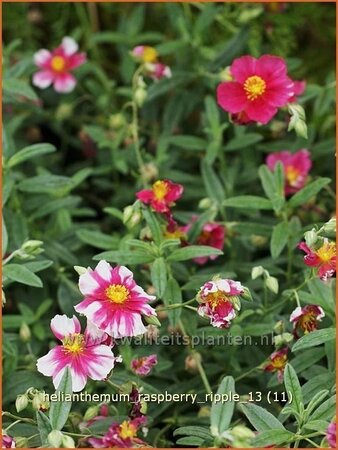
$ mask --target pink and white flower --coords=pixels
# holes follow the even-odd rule
[[[33,75],[33,84],[43,90],[53,84],[55,91],[61,93],[67,93],[72,91],[76,84],[76,79],[70,72],[81,65],[86,61],[86,53],[78,53],[78,44],[70,37],[64,37],[60,46],[55,49],[51,52],[45,49],[41,49],[34,54],[34,61],[36,65],[40,70]]]
[[[141,376],[145,376],[149,374],[154,366],[157,364],[158,360],[157,361],[157,357],[156,353],[151,355],[139,358],[136,358],[131,361],[131,370],[136,374]]]
[[[215,279],[204,284],[201,288],[197,295],[197,299],[201,305],[198,308],[198,314],[203,317],[207,317],[211,319],[211,325],[218,328],[227,328],[231,325],[231,321],[236,317],[238,312],[241,308],[240,297],[244,292],[244,287],[238,282],[227,279]]]
[[[2,433],[2,448],[16,448],[16,446],[14,438],[8,435],[7,434],[4,430]]]
[[[164,64],[159,62],[154,62],[156,63],[147,63],[145,66],[146,71],[148,76],[155,80],[159,80],[163,78],[170,78],[172,77],[172,73],[170,67]]]
[[[97,264],[95,269],[88,268],[86,272],[79,277],[79,288],[81,292],[85,297],[83,301],[75,306],[75,310],[79,313],[83,314],[102,331],[114,338],[119,338],[144,334],[147,330],[142,322],[142,315],[149,316],[156,316],[156,312],[147,302],[155,300],[155,296],[148,295],[141,287],[137,285],[133,278],[133,273],[127,268],[123,266],[117,266],[113,268],[110,264],[103,260]]]
[[[302,250],[306,253],[304,257],[304,262],[307,266],[312,267],[316,267],[318,275],[321,280],[325,281],[329,278],[333,277],[336,272],[336,243],[325,238],[322,245],[317,248],[311,248],[304,242],[299,243],[298,248]]]
[[[113,368],[117,359],[112,352],[110,347],[101,343],[108,337],[102,334],[100,340],[96,335],[92,338],[88,329],[81,335],[81,326],[79,321],[76,316],[69,318],[65,315],[56,315],[51,321],[51,329],[56,338],[62,342],[62,345],[58,345],[50,350],[48,354],[42,357],[37,360],[37,370],[46,376],[52,376],[55,388],[57,388],[67,367],[70,369],[72,380],[72,388],[74,392],[81,391],[86,384],[88,378],[95,380],[104,380]]]
[[[334,420],[334,421],[330,423],[327,429],[326,434],[326,438],[331,448],[337,448],[336,443],[336,433],[337,429],[336,420]]]
[[[287,151],[283,151],[269,154],[266,160],[266,165],[273,171],[278,161],[281,162],[284,168],[285,178],[285,194],[289,195],[293,194],[301,189],[305,186],[309,172],[312,166],[309,150],[302,149],[294,153]]]
[[[294,331],[296,334],[297,329],[301,329],[306,334],[317,329],[318,327],[318,321],[321,321],[322,318],[325,317],[325,313],[321,307],[317,305],[307,305],[303,307],[298,306],[290,315],[290,322],[293,323]]]
[[[243,56],[234,60],[230,68],[230,73],[232,80],[220,84],[217,89],[217,100],[219,105],[226,111],[232,114],[239,114],[244,115],[246,122],[253,121],[265,124],[269,122],[275,115],[279,108],[286,106],[294,95],[294,83],[288,76],[286,62],[281,58],[270,55],[264,55],[257,59],[251,56]]]

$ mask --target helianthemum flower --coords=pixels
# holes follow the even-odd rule
[[[169,213],[171,208],[174,204],[174,202],[180,198],[183,192],[183,186],[175,183],[169,180],[158,180],[153,184],[151,189],[147,190],[143,190],[139,191],[136,195],[138,199],[142,201],[143,203],[148,204],[157,212],[162,213]]]
[[[204,284],[201,288],[197,295],[197,299],[201,305],[198,308],[198,314],[204,317],[210,318],[211,325],[218,328],[228,328],[240,309],[240,297],[244,292],[244,287],[238,282],[226,279],[215,279]]]
[[[67,93],[72,91],[76,84],[76,79],[70,72],[81,65],[86,61],[86,57],[85,53],[78,53],[78,45],[71,37],[64,37],[60,46],[51,52],[43,48],[34,54],[34,62],[40,70],[33,75],[33,84],[43,90],[53,84],[55,91],[62,93]]]
[[[336,433],[337,429],[336,420],[334,420],[334,421],[330,423],[327,429],[326,434],[326,438],[331,448],[337,448],[336,443]]]
[[[157,356],[158,355],[154,354],[152,355],[134,359],[131,362],[131,367],[132,371],[138,375],[145,376],[149,374],[154,366],[157,364]]]
[[[293,80],[294,86],[294,93],[293,97],[290,100],[291,103],[296,102],[297,102],[299,96],[303,94],[306,88],[306,81],[304,80]]]
[[[269,362],[265,365],[264,370],[266,371],[273,372],[277,372],[277,377],[279,382],[283,382],[283,378],[284,370],[288,360],[287,355],[288,351],[288,347],[285,347],[272,353],[269,358]]]
[[[134,47],[134,48],[131,53],[134,58],[142,62],[147,63],[154,63],[157,61],[158,57],[158,53],[156,49],[154,47],[142,45],[141,45]]]
[[[14,438],[8,435],[7,434],[5,431],[2,431],[2,448],[16,448],[16,446]]]
[[[95,380],[102,380],[106,378],[114,366],[116,360],[110,346],[104,345],[100,342],[107,338],[102,333],[101,340],[96,336],[92,340],[87,329],[85,334],[81,334],[81,326],[79,321],[74,315],[71,319],[64,315],[56,315],[51,321],[51,327],[53,334],[63,343],[50,350],[48,354],[42,357],[37,360],[37,370],[46,376],[52,376],[54,386],[57,388],[67,367],[70,369],[72,380],[72,388],[74,392],[81,391],[86,384],[88,378]]]
[[[143,416],[130,420],[131,419],[125,420],[120,424],[116,422],[112,423],[107,432],[102,438],[94,438],[87,439],[90,445],[95,448],[126,448],[141,447],[145,445],[145,444],[141,439],[136,436],[139,430],[146,422],[146,418]]]
[[[301,329],[305,334],[315,330],[318,328],[318,323],[325,315],[324,311],[320,306],[316,305],[307,305],[303,307],[298,307],[294,310],[290,316],[290,322],[293,323],[294,331],[297,335],[297,330]]]
[[[287,151],[283,151],[269,154],[266,160],[267,165],[272,171],[280,160],[284,168],[285,178],[285,194],[288,195],[295,193],[304,187],[310,170],[312,166],[309,150],[302,149],[294,153]]]
[[[94,270],[88,268],[86,272],[79,277],[79,286],[81,293],[86,297],[83,301],[75,306],[75,310],[79,313],[83,314],[101,330],[105,332],[114,338],[119,338],[139,335],[145,333],[146,329],[142,322],[142,315],[149,316],[156,315],[155,310],[147,303],[152,300],[156,300],[154,296],[149,295],[134,281],[132,272],[124,266],[119,266],[113,267],[105,261],[100,261]]]
[[[306,265],[317,268],[318,276],[324,281],[331,277],[335,274],[336,270],[336,243],[325,238],[321,246],[316,248],[310,248],[305,242],[301,242],[297,247],[302,250],[307,254],[304,257],[304,261]]]
[[[162,63],[158,62],[154,63],[146,63],[145,67],[147,75],[150,77],[155,80],[159,80],[163,78],[170,78],[172,77],[172,73],[170,67]]]
[[[233,80],[219,84],[217,91],[217,99],[220,106],[229,113],[244,115],[246,122],[253,121],[265,124],[269,122],[275,115],[280,107],[286,106],[294,95],[294,84],[287,74],[287,67],[283,59],[272,55],[265,55],[257,59],[250,56],[244,56],[234,60],[230,68],[230,73]]]

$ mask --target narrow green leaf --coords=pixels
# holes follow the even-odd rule
[[[255,209],[270,210],[272,209],[272,205],[271,201],[263,197],[254,196],[250,195],[244,195],[242,196],[232,197],[227,199],[223,201],[223,205],[229,207],[249,209]]]
[[[162,298],[166,289],[167,281],[167,269],[166,264],[164,258],[161,257],[156,259],[155,260],[152,264],[151,269],[151,279],[154,286],[156,290],[157,296],[160,298]]]
[[[169,138],[168,139],[170,144],[176,145],[178,147],[189,150],[205,150],[207,146],[207,142],[203,139],[198,137],[187,135],[176,135]]]
[[[241,407],[243,412],[246,416],[249,421],[254,427],[257,431],[261,432],[273,429],[279,429],[283,430],[285,429],[281,422],[269,412],[263,408],[259,406],[252,403],[242,404]]]
[[[284,385],[290,401],[289,406],[296,410],[297,412],[301,414],[303,410],[303,397],[301,388],[296,372],[290,364],[287,364],[284,373]]]
[[[3,276],[10,279],[10,280],[18,282],[27,285],[35,287],[42,287],[42,283],[41,279],[32,272],[26,267],[22,265],[18,264],[13,264],[9,263],[3,267]]]
[[[262,140],[264,138],[258,133],[248,133],[244,135],[239,137],[234,138],[227,143],[225,147],[226,152],[227,151],[232,151],[237,150],[251,146],[256,144]]]
[[[46,143],[39,144],[35,144],[24,148],[15,154],[9,159],[6,166],[11,168],[23,162],[35,157],[54,152],[57,149],[53,145]]]
[[[164,305],[169,306],[174,304],[178,304],[182,303],[182,292],[178,283],[173,277],[170,277],[167,282],[167,286],[163,297]],[[172,310],[168,310],[168,314],[169,320],[171,326],[176,327],[182,311],[182,308],[176,308]]]
[[[142,212],[145,219],[150,229],[155,244],[160,245],[163,239],[163,237],[160,225],[154,213],[148,208],[143,208]]]
[[[37,95],[36,94],[32,88],[25,82],[21,80],[12,78],[10,79],[4,79],[3,82],[3,90],[5,94],[7,94],[15,96],[21,96],[33,101],[37,101],[38,99]]]
[[[288,203],[290,207],[294,208],[305,203],[315,196],[321,189],[331,182],[331,179],[322,177],[305,186],[305,187],[292,196]]]
[[[212,166],[205,161],[202,161],[201,166],[201,171],[203,180],[207,193],[210,198],[215,200],[217,203],[221,204],[225,197],[224,187],[223,186]]]
[[[94,260],[101,260],[103,259],[109,262],[113,262],[124,265],[129,264],[143,264],[152,262],[155,258],[155,256],[145,254],[144,252],[136,251],[116,250],[118,251],[109,251],[103,252],[98,254],[93,257]]]
[[[254,440],[254,445],[255,447],[278,446],[285,443],[285,444],[289,442],[295,435],[291,432],[286,430],[276,429],[272,429],[265,431],[261,432]]]
[[[208,246],[194,245],[181,248],[175,250],[168,256],[167,261],[183,261],[199,257],[215,255],[222,255],[223,253],[222,251],[213,247]]]
[[[210,421],[211,427],[211,432],[214,436],[218,436],[229,428],[231,421],[235,405],[234,401],[232,400],[230,401],[213,403],[211,407]],[[217,394],[221,395],[235,393],[235,383],[233,377],[227,376],[223,378],[217,391]]]
[[[51,402],[51,405],[49,413],[50,422],[52,426],[53,430],[61,430],[65,424],[67,420],[71,409],[72,403],[71,401],[57,401],[55,402]],[[71,373],[68,367],[65,370],[59,385],[55,393],[58,394],[58,393],[71,394],[72,392],[72,380]]]
[[[292,352],[320,345],[328,341],[334,340],[336,336],[336,332],[335,328],[325,328],[327,329],[316,330],[303,336],[294,344],[292,348]]]
[[[273,229],[270,244],[270,249],[272,257],[275,259],[278,257],[283,250],[288,240],[288,235],[289,231],[287,222],[280,222],[280,223],[276,225]]]
[[[47,439],[49,434],[52,430],[52,427],[50,422],[47,416],[41,411],[36,411],[36,417],[38,429],[40,436],[42,446],[46,446],[47,447],[49,446],[48,439]]]
[[[327,420],[331,421],[334,415],[335,415],[336,407],[336,395],[335,395],[330,398],[321,404],[313,413],[310,417],[311,421],[320,420]]]

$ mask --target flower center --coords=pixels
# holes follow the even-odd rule
[[[206,298],[206,300],[209,305],[213,310],[222,303],[229,302],[232,304],[232,300],[230,296],[227,296],[224,292],[220,291],[218,291],[213,293],[209,293]],[[232,296],[233,299],[236,296]]]
[[[285,169],[285,175],[290,185],[294,184],[297,180],[299,175],[299,170],[292,166],[287,166]]]
[[[147,45],[144,49],[142,57],[143,61],[147,63],[147,62],[150,63],[154,62],[157,60],[158,54],[156,50],[152,47],[147,47]]]
[[[247,98],[251,101],[252,101],[264,94],[264,93],[266,89],[266,83],[261,77],[257,76],[252,76],[248,78],[247,79],[244,84],[244,89],[246,93]]]
[[[70,353],[74,355],[77,355],[82,353],[85,347],[85,344],[84,335],[78,333],[74,333],[65,337],[63,341],[63,346],[64,350],[66,353]]]
[[[315,252],[320,259],[322,263],[329,262],[335,255],[336,257],[336,244],[333,242],[326,242]]]
[[[316,329],[316,315],[312,312],[310,312],[305,314],[300,318],[299,322],[301,327],[304,331],[306,333],[315,329]]]
[[[62,72],[65,68],[66,62],[64,57],[60,56],[54,56],[51,61],[51,67],[54,71],[58,72]]]
[[[132,438],[136,436],[137,430],[135,426],[127,421],[123,421],[120,426],[120,431],[119,433],[121,438],[124,439]]]
[[[286,364],[287,360],[287,355],[283,355],[281,356],[276,356],[274,359],[273,363],[272,363],[275,369],[279,370],[284,368]]]
[[[158,180],[160,181],[157,181],[153,184],[152,189],[154,196],[156,200],[163,200],[167,194],[168,193],[168,189],[167,184],[165,181]]]
[[[109,300],[114,303],[120,304],[125,302],[128,298],[130,293],[128,289],[124,286],[120,284],[113,284],[106,288],[105,293]]]

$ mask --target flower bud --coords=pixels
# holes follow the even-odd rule
[[[146,415],[147,413],[148,408],[147,403],[143,400],[140,401],[141,406],[140,409],[140,413]]]
[[[278,321],[275,325],[273,329],[275,333],[279,334],[283,333],[284,329],[284,323],[281,319],[280,321]]]
[[[276,294],[277,294],[279,290],[279,286],[278,279],[274,277],[270,276],[268,276],[265,281],[265,284],[268,289],[272,292]]]
[[[15,404],[16,410],[18,413],[25,409],[28,405],[29,402],[28,397],[26,394],[22,394],[17,396]]]
[[[201,209],[208,209],[212,207],[213,203],[212,199],[208,198],[210,197],[205,197],[199,201],[198,208]]]
[[[142,107],[147,97],[147,92],[145,88],[143,87],[138,87],[135,91],[134,95],[134,99],[136,103],[139,107]]]
[[[149,341],[156,341],[159,335],[159,330],[157,326],[153,325],[148,325],[146,328],[146,336]]]
[[[30,329],[26,323],[24,321],[20,327],[19,336],[22,342],[26,343],[30,341],[31,337],[31,333]]]
[[[87,269],[85,267],[79,266],[73,266],[74,269],[80,276],[87,272]]]
[[[86,421],[88,421],[92,419],[97,416],[98,416],[99,410],[99,406],[90,406],[86,411],[83,418]]]
[[[202,360],[202,357],[200,353],[196,352],[192,355],[188,355],[185,360],[185,370],[186,370],[191,373],[198,373],[198,367]]]
[[[220,80],[225,82],[234,80],[233,79],[233,78],[230,71],[230,67],[229,66],[227,67],[221,71],[219,77],[220,75]]]
[[[118,114],[114,114],[110,115],[109,120],[109,124],[110,128],[115,129],[119,129],[125,125],[126,124],[126,120],[124,115],[120,113],[116,113]]]
[[[22,259],[30,259],[28,258],[34,257],[38,255],[44,251],[42,248],[43,242],[38,240],[29,240],[25,242],[17,252],[17,256]]]
[[[63,438],[63,434],[62,432],[57,430],[52,430],[48,435],[47,439],[52,448],[60,448],[62,443]]]
[[[274,337],[274,343],[276,347],[280,347],[288,344],[293,341],[293,335],[289,333],[283,333]]]
[[[331,234],[335,234],[336,232],[336,218],[331,218],[329,221],[324,224],[322,228],[324,233]]]
[[[15,437],[15,440],[16,448],[29,448],[28,445],[28,439],[25,437]]]
[[[50,402],[46,399],[45,392],[43,391],[36,394],[35,394],[32,400],[32,406],[34,410],[41,411],[46,411],[48,410],[50,406]]]
[[[67,119],[72,115],[73,111],[73,106],[70,104],[62,103],[64,104],[60,104],[56,110],[55,115],[56,120],[58,121],[62,121]]]
[[[250,238],[251,243],[256,247],[261,247],[265,245],[267,241],[267,238],[264,236],[256,235],[252,235]]]
[[[65,435],[63,435],[62,440],[62,448],[75,448],[75,443],[73,438],[69,436]]]
[[[149,324],[152,325],[154,325],[158,327],[161,327],[161,324],[157,317],[153,315],[154,316],[143,316],[145,321]]]
[[[264,271],[264,268],[261,266],[255,266],[254,268],[253,266],[251,273],[251,277],[253,280],[263,275]]]
[[[140,171],[141,171],[142,176],[146,181],[150,181],[158,178],[158,169],[156,165],[154,163],[150,162],[151,163],[147,163],[142,166]]]
[[[307,245],[311,248],[317,241],[318,240],[318,236],[314,228],[311,230],[304,233],[304,237]]]
[[[206,406],[204,406],[200,408],[198,412],[197,416],[202,418],[206,417],[210,417],[210,407]]]

